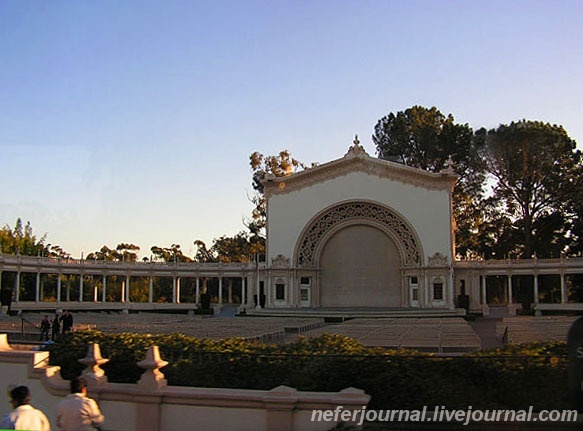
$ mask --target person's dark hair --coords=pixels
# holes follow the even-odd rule
[[[27,386],[18,386],[10,391],[10,396],[12,401],[16,402],[19,405],[28,404],[30,401],[30,392]]]
[[[83,389],[87,387],[87,381],[82,377],[74,377],[70,382],[70,392],[73,394],[78,393],[82,393]]]

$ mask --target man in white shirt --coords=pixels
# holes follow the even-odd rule
[[[70,385],[70,394],[57,405],[57,426],[64,431],[88,431],[98,429],[104,423],[104,417],[95,401],[87,396],[87,384],[84,378],[78,377],[71,380]]]
[[[50,424],[47,418],[43,412],[35,408],[30,405],[30,392],[27,386],[19,386],[14,388],[9,392],[11,400],[10,402],[14,410],[3,418],[0,424],[0,429],[20,430],[39,431],[50,431]]]

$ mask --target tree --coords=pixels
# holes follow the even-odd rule
[[[160,261],[167,262],[191,262],[192,259],[184,255],[179,244],[173,244],[168,248],[164,248],[156,246],[151,247],[151,251],[153,254],[155,259]]]
[[[46,245],[45,247],[46,233],[39,239],[34,235],[30,220],[24,226],[22,220],[18,217],[13,228],[6,224],[0,231],[0,252],[6,254],[18,254],[28,256],[48,255],[48,250]]]
[[[251,199],[255,206],[252,212],[251,219],[246,222],[246,225],[249,230],[251,235],[251,240],[257,249],[256,253],[264,253],[265,247],[265,242],[264,229],[266,225],[266,200],[263,193],[264,189],[262,182],[266,175],[272,175],[279,177],[290,175],[301,169],[305,169],[305,165],[301,162],[292,157],[288,150],[284,150],[275,156],[266,156],[256,151],[250,155],[250,164],[252,171],[252,186],[254,191],[254,195]]]
[[[493,189],[493,201],[501,213],[509,219],[517,231],[518,241],[510,252],[517,257],[528,258],[535,254],[540,257],[556,256],[568,249],[569,239],[569,213],[573,195],[581,188],[581,152],[577,150],[575,141],[570,138],[563,127],[542,122],[522,120],[487,131],[482,130],[477,136],[483,137],[482,156],[487,170],[494,182]]]
[[[137,262],[137,255],[141,247],[130,243],[119,243],[114,250],[105,245],[98,251],[88,254],[86,258],[88,260],[120,261],[131,262]]]
[[[485,177],[483,165],[479,156],[479,140],[473,140],[473,130],[466,124],[456,124],[452,114],[445,116],[435,107],[429,108],[414,106],[395,114],[391,113],[377,121],[372,138],[380,158],[433,172],[438,172],[450,166],[459,177],[453,195],[453,213],[456,224],[456,250],[458,255],[466,255],[477,252],[479,245],[474,242],[483,206]]]
[[[195,260],[199,262],[249,262],[253,260],[257,254],[263,253],[264,249],[264,242],[258,237],[245,232],[240,232],[231,238],[225,235],[218,238],[213,239],[213,243],[209,250],[203,241],[197,239],[194,243],[197,247]]]

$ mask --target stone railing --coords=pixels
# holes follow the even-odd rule
[[[235,430],[264,431],[321,431],[328,430],[336,424],[331,421],[311,421],[313,410],[332,410],[340,406],[347,411],[358,410],[367,405],[370,397],[361,390],[350,387],[339,392],[306,392],[283,386],[268,390],[254,390],[168,386],[161,369],[168,363],[160,357],[158,346],[149,347],[145,359],[137,364],[145,370],[137,384],[110,383],[100,367],[109,360],[102,357],[98,343],[89,346],[87,356],[79,361],[86,366],[82,374],[88,381],[89,395],[98,402],[106,418],[104,430],[113,431],[169,431],[195,429],[210,431]],[[44,411],[55,429],[55,415],[57,403],[68,393],[69,383],[61,378],[59,367],[49,365],[49,353],[14,349],[8,344],[6,334],[0,334],[0,381],[5,385],[16,384],[29,386],[32,394],[32,405]],[[7,413],[8,406],[5,402],[5,409],[1,413]]]

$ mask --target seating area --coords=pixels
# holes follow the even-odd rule
[[[496,324],[496,329],[497,334],[500,338],[505,337],[505,342],[517,344],[534,342],[551,341],[566,341],[568,332],[572,324],[580,316],[522,316],[518,317],[506,317]]]
[[[460,318],[399,318],[375,319],[357,318],[335,325],[331,325],[311,331],[305,335],[314,336],[324,333],[333,333],[355,338],[366,346],[375,347],[384,347],[397,349],[403,348],[442,353],[464,352],[478,350],[481,346],[480,339],[464,319]]]
[[[300,335],[311,337],[327,333],[351,337],[370,347],[402,348],[439,353],[460,353],[478,350],[482,347],[480,338],[464,318],[427,317],[423,318],[404,317],[384,318],[356,318],[335,324],[326,324],[324,318],[306,317],[238,317],[226,318],[179,314],[150,313],[84,312],[74,314],[74,330],[95,329],[106,332],[168,333],[177,332],[194,337],[218,339],[232,337],[238,337],[272,343],[284,343]],[[496,323],[496,337],[508,343],[521,343],[551,341],[566,341],[569,329],[578,316],[520,316],[503,318]],[[0,320],[0,332],[8,333],[12,341],[38,341],[39,333],[38,325],[43,317],[43,313],[25,313],[21,316],[3,316]]]
[[[143,313],[128,314],[103,312],[99,313],[86,312],[88,313],[74,313],[74,329],[95,329],[105,332],[167,333],[177,332],[194,337],[218,339],[232,337],[242,337],[249,340],[254,339],[264,342],[284,342],[288,336],[296,336],[325,325],[324,319],[312,318],[249,318],[245,317],[223,318],[212,318],[193,315],[179,314]],[[21,330],[21,320],[18,316],[0,320],[0,329],[4,332],[16,332]],[[23,313],[26,322],[38,323],[43,315],[36,313]],[[34,327],[25,329],[34,331]]]

